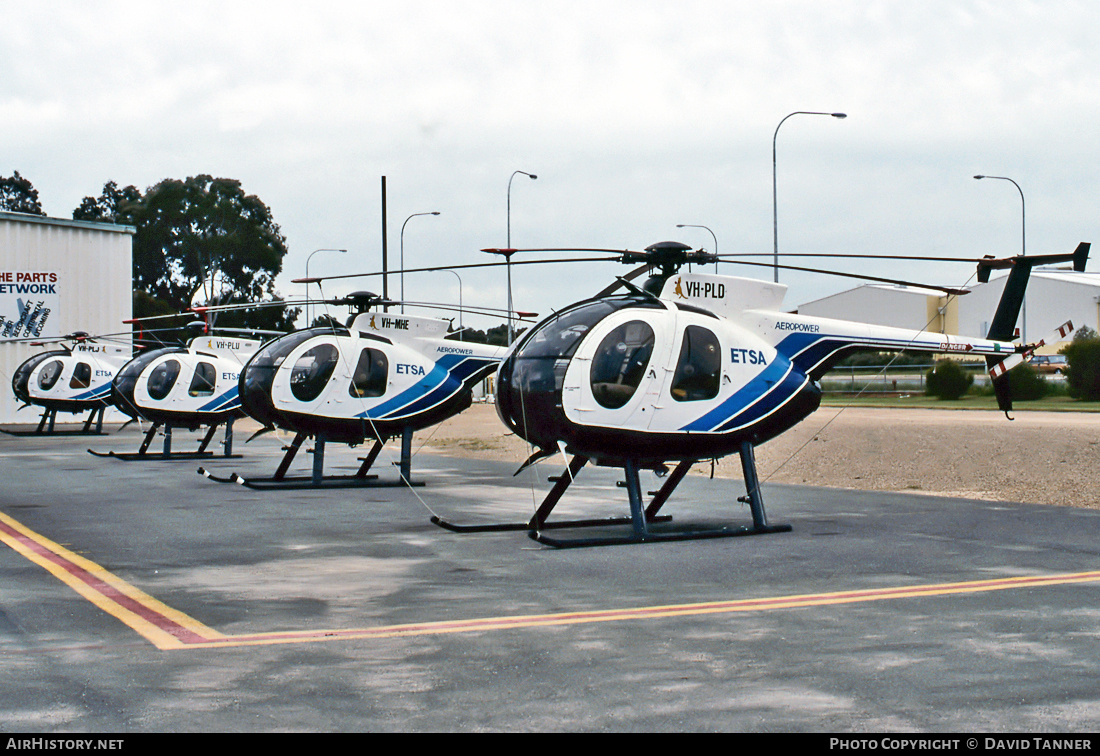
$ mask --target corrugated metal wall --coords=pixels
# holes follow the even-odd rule
[[[0,212],[0,273],[8,271],[52,272],[57,274],[57,307],[56,320],[50,323],[48,332],[66,334],[76,331],[84,331],[92,335],[126,332],[123,321],[132,317],[132,243],[133,227],[93,223]],[[41,412],[34,407],[17,411],[18,404],[11,390],[12,374],[23,361],[48,348],[0,341],[0,424],[37,423]],[[78,416],[60,413],[57,422],[76,421]]]

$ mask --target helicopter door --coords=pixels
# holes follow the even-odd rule
[[[680,352],[670,387],[670,394],[676,402],[692,402],[714,399],[719,395],[722,367],[722,352],[718,338],[711,330],[698,325],[689,325],[685,330]]]
[[[72,376],[70,380],[69,387],[73,389],[81,389],[88,388],[91,384],[91,367],[88,363],[80,362],[75,367]]]
[[[658,367],[668,349],[667,318],[641,320],[636,313],[624,312],[597,326],[589,337],[594,348],[586,344],[578,350],[568,369],[563,386],[562,403],[568,419],[581,425],[620,427],[647,426],[652,415],[656,387],[660,385],[663,372]],[[633,314],[635,319],[623,320]]]
[[[211,396],[215,393],[216,377],[216,372],[215,368],[212,364],[205,362],[199,362],[196,366],[194,374],[188,390],[189,397],[204,397]]]
[[[386,355],[381,351],[370,347],[362,350],[349,387],[349,395],[356,398],[369,397],[380,397],[385,393],[388,382],[388,361]]]
[[[147,385],[147,390],[150,397],[156,401],[164,400],[172,390],[178,378],[181,366],[178,360],[170,359],[158,365],[151,371]]]
[[[38,377],[38,387],[43,391],[49,391],[57,382],[63,369],[63,362],[60,360],[53,360],[44,366],[40,371]]]
[[[628,403],[634,396],[644,376],[654,349],[654,331],[645,321],[635,320],[623,324],[615,328],[602,340],[593,357],[590,372],[590,384],[593,397],[598,404],[607,409],[619,409]]]
[[[724,384],[728,389],[729,380],[723,378],[723,355],[722,342],[715,331],[703,325],[684,324],[681,317],[678,336],[670,336],[671,347],[666,359],[659,363],[664,367],[662,380],[655,383],[654,388],[657,393],[653,400],[654,409],[648,424],[649,431],[664,432],[675,432],[708,411],[722,401]]]
[[[317,399],[327,386],[336,366],[338,358],[338,349],[333,344],[321,344],[304,352],[296,361],[291,371],[290,382],[291,393],[299,402],[311,402]]]

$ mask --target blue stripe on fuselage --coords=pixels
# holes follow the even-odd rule
[[[234,384],[231,389],[207,404],[199,408],[198,412],[221,412],[235,409],[240,406],[239,389],[238,385]]]
[[[73,397],[72,399],[80,401],[95,400],[102,399],[110,395],[111,387],[111,381],[105,383],[93,388],[88,391]]]
[[[499,362],[499,359],[471,357],[464,355],[446,355],[438,361],[424,378],[392,399],[358,415],[365,418],[382,419],[393,416],[413,414],[436,405],[459,390],[466,379],[485,367]]]
[[[715,431],[725,431],[751,422],[769,413],[789,399],[807,380],[801,371],[795,370],[791,363],[780,354],[776,359],[743,387],[714,409],[679,430],[700,432]]]

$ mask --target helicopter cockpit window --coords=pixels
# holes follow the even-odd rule
[[[333,344],[321,344],[308,350],[299,357],[293,367],[290,380],[291,391],[295,398],[304,402],[313,401],[323,392],[336,367],[339,352]]]
[[[170,359],[156,366],[151,372],[148,382],[147,389],[150,397],[155,400],[161,400],[167,397],[179,376],[181,365],[176,359]]]
[[[629,300],[601,300],[574,308],[546,321],[527,339],[520,349],[518,357],[523,358],[571,357],[583,337],[591,328],[605,317],[615,311],[630,304]]]
[[[648,324],[642,321],[631,321],[612,330],[601,342],[593,358],[590,377],[593,396],[601,406],[611,409],[617,409],[628,403],[635,393],[644,375],[654,347],[654,332]]]
[[[88,363],[80,362],[75,367],[70,382],[69,387],[75,389],[88,388],[91,383],[91,367]]]
[[[216,381],[216,371],[212,364],[204,362],[200,362],[196,367],[195,372],[188,390],[189,395],[193,397],[214,395]]]
[[[375,397],[382,396],[385,392],[388,380],[388,361],[386,355],[380,350],[367,348],[362,351],[353,375],[349,391],[351,397]]]
[[[719,392],[721,368],[721,351],[719,342],[715,334],[706,328],[694,325],[686,327],[681,350],[671,388],[672,397],[678,401],[697,401],[711,399],[717,396]]]
[[[40,390],[49,391],[56,383],[63,369],[63,363],[59,360],[54,360],[43,367],[39,373],[38,382]]]

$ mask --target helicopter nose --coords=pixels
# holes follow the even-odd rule
[[[30,375],[36,366],[48,358],[48,354],[40,354],[32,357],[21,364],[16,370],[13,375],[12,384],[13,391],[17,399],[25,403],[30,403],[31,399],[29,391],[29,383]]]
[[[136,404],[134,392],[137,380],[138,374],[121,370],[112,381],[111,388],[111,403],[127,415],[133,418],[137,419],[139,415]]]
[[[277,366],[266,362],[258,362],[254,360],[246,364],[239,375],[238,390],[242,408],[249,416],[267,426],[274,425],[279,416],[271,398],[271,391]]]

